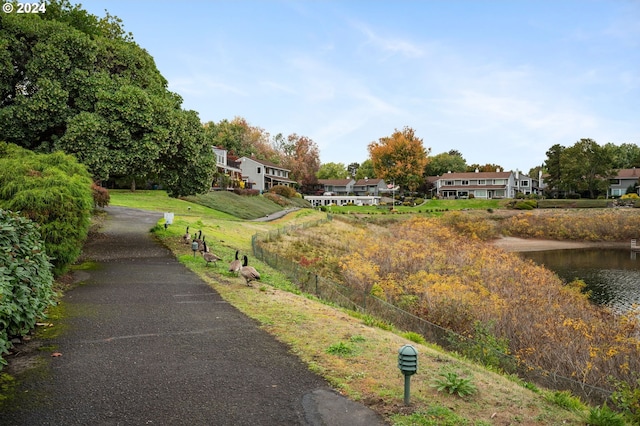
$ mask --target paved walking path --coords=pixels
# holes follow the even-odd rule
[[[0,414],[0,425],[292,425],[372,426],[385,424],[374,412],[333,392],[322,378],[310,372],[302,362],[252,320],[221,299],[218,293],[178,262],[169,251],[153,241],[148,231],[162,215],[124,208],[109,207],[103,237],[88,242],[83,255],[100,263],[99,267],[86,273],[85,282],[65,295],[64,300],[67,316],[63,322],[64,332],[52,342],[61,356],[46,359],[50,365],[37,369],[22,386],[12,408],[5,407]]]

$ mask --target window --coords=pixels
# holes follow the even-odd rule
[[[520,182],[520,186],[524,187],[528,187],[529,186],[529,182],[526,180],[524,180]]]
[[[257,167],[257,173],[260,174],[262,173],[261,168],[262,167]]]
[[[452,186],[454,185],[454,181],[450,180],[446,180],[448,181],[445,181],[445,185],[448,186]]]
[[[486,185],[486,180],[478,180],[478,185]]]
[[[469,185],[469,181],[467,180],[462,180],[461,184],[464,185]]]
[[[610,179],[610,183],[613,185],[620,185],[620,179]]]

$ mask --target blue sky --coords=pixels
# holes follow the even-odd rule
[[[202,122],[242,117],[273,135],[295,133],[312,138],[320,148],[321,162],[362,162],[368,158],[367,145],[406,126],[413,128],[433,155],[455,149],[461,152],[468,163],[496,163],[508,170],[527,170],[544,162],[546,150],[556,143],[569,147],[581,138],[590,138],[601,144],[640,143],[640,1],[553,0],[383,1],[248,1],[150,1],[88,0],[81,3],[91,13],[103,17],[105,10],[123,20],[125,30],[132,32],[136,42],[150,52],[171,90],[183,96],[183,108],[197,111]]]

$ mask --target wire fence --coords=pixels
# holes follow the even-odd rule
[[[589,403],[599,405],[610,400],[612,391],[603,388],[590,385],[577,380],[527,365],[517,358],[497,349],[481,340],[466,337],[416,316],[366,292],[349,287],[320,276],[299,264],[268,249],[266,243],[273,241],[282,235],[289,234],[301,229],[320,225],[333,219],[329,214],[326,219],[283,227],[266,233],[255,234],[252,238],[252,247],[254,255],[263,262],[283,273],[302,291],[339,306],[369,316],[375,322],[385,323],[403,331],[418,333],[424,337],[426,341],[436,344],[447,350],[454,351],[478,362],[498,368],[508,374],[515,374],[522,380],[548,389],[569,391]]]

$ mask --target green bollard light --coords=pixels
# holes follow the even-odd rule
[[[405,405],[410,405],[410,377],[417,372],[418,358],[418,351],[411,345],[406,344],[399,349],[398,362],[398,366],[405,378],[404,387],[404,401]]]

